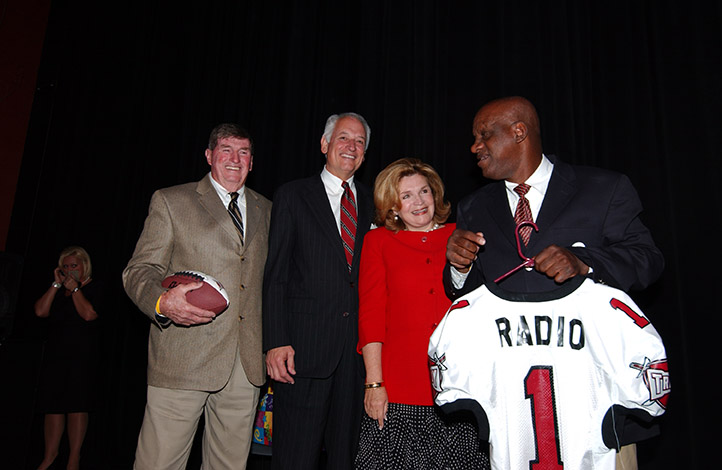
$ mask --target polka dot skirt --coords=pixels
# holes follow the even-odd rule
[[[383,429],[379,430],[377,421],[371,419],[364,413],[362,420],[359,449],[355,461],[355,468],[359,470],[458,470],[490,470],[488,450],[480,448],[474,423],[466,421],[448,421],[438,409],[432,406],[423,406],[389,403],[387,417]]]

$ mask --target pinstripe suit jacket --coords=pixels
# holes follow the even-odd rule
[[[370,190],[359,182],[355,183],[357,192],[358,222],[352,272],[348,271],[341,238],[320,174],[309,178],[293,181],[282,186],[275,194],[271,222],[268,257],[264,274],[263,301],[264,351],[289,344],[295,349],[296,377],[324,378],[330,376],[339,361],[345,341],[358,342],[358,291],[357,286],[360,255],[364,236],[373,221],[374,207]]]
[[[231,219],[207,175],[202,181],[162,189],[154,193],[145,225],[132,257],[123,273],[123,281],[126,292],[143,313],[154,321],[150,328],[148,356],[148,381],[150,385],[168,388],[213,391],[223,387],[231,374],[237,349],[239,350],[244,370],[250,382],[260,387],[266,380],[261,340],[261,299],[263,270],[266,258],[271,207],[270,201],[246,187],[246,232],[243,247]],[[209,323],[190,327],[172,325],[162,329],[155,321],[155,303],[163,291],[160,283],[168,274],[182,270],[193,270],[203,272],[216,278],[225,286],[230,298],[230,307]]]

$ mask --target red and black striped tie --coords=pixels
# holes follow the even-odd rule
[[[348,183],[344,181],[342,184],[344,191],[341,200],[341,215],[340,219],[341,233],[343,243],[346,257],[348,270],[351,271],[354,252],[356,230],[357,226],[357,212],[356,201]]]
[[[516,225],[526,221],[533,222],[533,219],[529,202],[525,196],[531,187],[523,182],[522,184],[517,185],[514,189],[514,191],[519,194],[519,198],[514,217]],[[525,246],[529,244],[530,237],[532,230],[532,226],[528,225],[524,225],[519,231],[522,240]]]

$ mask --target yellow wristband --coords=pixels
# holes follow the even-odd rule
[[[382,381],[380,382],[378,382],[366,383],[364,386],[365,389],[370,389],[379,388],[384,386],[384,382]]]
[[[155,310],[156,313],[162,315],[162,313],[160,311],[159,304],[160,306],[160,301],[162,296],[159,296],[159,297],[156,303]]]

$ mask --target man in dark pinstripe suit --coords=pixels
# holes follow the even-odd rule
[[[363,368],[360,355],[356,354],[358,310],[358,267],[363,238],[372,224],[374,209],[371,191],[360,183],[355,183],[353,175],[363,162],[371,131],[363,117],[354,113],[329,116],[321,142],[321,150],[326,156],[326,164],[320,174],[288,183],[279,188],[274,197],[269,240],[269,250],[264,277],[263,308],[263,340],[268,374],[274,380],[273,469],[314,469],[319,467],[321,451],[325,448],[328,469],[350,469],[353,465],[363,404]],[[349,267],[341,234],[341,201],[344,181],[350,186],[357,209],[357,225],[352,259]]]

